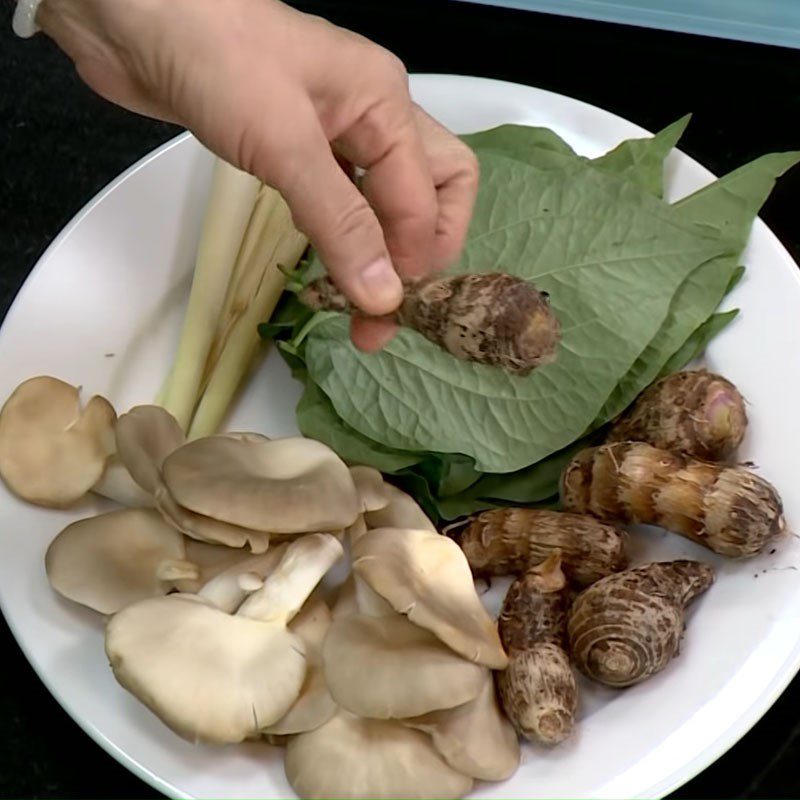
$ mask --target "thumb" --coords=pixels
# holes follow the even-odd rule
[[[402,284],[390,258],[380,223],[367,201],[339,165],[322,130],[318,128],[318,135],[313,136],[292,160],[299,166],[291,176],[283,175],[276,185],[291,209],[296,226],[308,236],[337,286],[364,313],[377,316],[389,314],[399,306],[402,300]]]

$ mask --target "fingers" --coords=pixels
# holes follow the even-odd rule
[[[381,350],[394,336],[398,329],[398,325],[386,318],[353,316],[351,320],[350,333],[354,345],[365,352],[375,352]]]
[[[337,162],[316,119],[306,119],[297,127],[298,137],[279,167],[270,169],[264,180],[272,180],[291,208],[295,223],[311,240],[334,281],[346,296],[366,314],[383,315],[394,311],[402,300],[402,283],[392,264],[381,225],[369,204]]]
[[[382,226],[387,247],[395,269],[404,277],[422,276],[430,270],[437,220],[437,204],[433,178],[420,136],[411,114],[411,107],[404,87],[398,87],[398,95],[375,104],[335,141],[336,149],[349,160],[366,171],[362,184],[363,192]]]
[[[479,164],[472,150],[415,104],[414,116],[429,163],[437,194],[438,213],[432,255],[432,265],[435,270],[445,268],[458,258],[463,248],[471,219],[479,183]]]

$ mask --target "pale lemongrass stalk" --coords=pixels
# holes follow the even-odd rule
[[[211,190],[205,214],[189,301],[173,366],[164,388],[161,405],[174,415],[185,431],[188,427],[196,404],[205,366],[228,285],[261,184],[257,179],[218,159],[215,164]]]
[[[293,227],[289,210],[283,204],[281,232],[277,234],[276,244],[267,252],[268,262],[254,296],[250,296],[249,302],[237,318],[227,337],[219,358],[214,366],[191,423],[188,434],[191,439],[213,434],[217,431],[242,380],[249,370],[259,350],[261,342],[258,332],[258,324],[269,319],[285,287],[286,276],[282,270],[290,270],[295,268],[307,246],[307,239]],[[274,211],[270,218],[270,227],[275,218],[282,216]]]
[[[206,362],[200,390],[201,395],[205,388],[236,321],[245,313],[258,289],[268,265],[286,227],[287,207],[278,192],[268,186],[262,185],[249,221],[219,316]]]

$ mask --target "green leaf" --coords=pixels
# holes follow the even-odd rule
[[[754,218],[772,190],[778,177],[800,161],[800,150],[765,155],[743,166],[676,203],[673,208],[684,218],[713,228],[719,236],[726,238],[742,248],[746,244]]]
[[[636,182],[649,192],[661,198],[663,194],[663,167],[665,159],[681,137],[691,119],[691,115],[686,115],[652,137],[625,141],[605,155],[591,162],[597,168],[610,171],[622,177]]]
[[[543,171],[494,153],[480,154],[483,177],[470,234],[457,271],[478,272],[497,268],[530,279],[550,294],[552,307],[562,323],[563,338],[556,363],[543,367],[526,377],[513,376],[495,368],[459,361],[411,330],[403,329],[381,353],[365,354],[351,347],[346,319],[328,319],[308,336],[305,353],[310,377],[331,400],[338,416],[360,433],[393,449],[461,454],[473,458],[479,471],[511,472],[529,465],[569,445],[589,429],[607,398],[657,332],[670,307],[671,299],[687,275],[725,249],[724,245],[675,214],[673,209],[636,186],[579,163],[568,169]]]
[[[346,462],[352,465],[358,464],[371,466],[385,473],[394,473],[418,463],[425,455],[393,450],[363,436],[343,422],[336,414],[329,400],[311,380],[305,380],[305,389],[296,409],[298,427],[303,435],[321,441],[329,446]]]
[[[694,331],[681,347],[670,358],[663,367],[658,376],[663,377],[684,368],[693,361],[701,356],[710,342],[715,337],[737,317],[739,310],[734,309],[729,311],[714,314]]]

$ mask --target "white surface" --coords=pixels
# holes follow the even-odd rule
[[[636,557],[698,557],[717,565],[719,581],[692,611],[681,656],[661,674],[639,686],[619,693],[592,687],[583,694],[576,739],[551,753],[526,748],[521,769],[506,783],[477,785],[474,797],[659,797],[691,778],[743,735],[774,701],[800,666],[800,575],[787,567],[800,563],[798,540],[788,536],[775,554],[744,563],[725,562],[679,538],[654,531],[636,540]],[[192,138],[184,136],[165,146],[120,177],[73,221],[45,254],[20,293],[0,332],[0,400],[25,378],[44,372],[107,395],[119,410],[153,398],[166,371],[177,336],[209,176],[210,158]],[[167,795],[206,798],[291,797],[278,750],[258,744],[223,748],[193,746],[176,737],[115,683],[104,658],[100,617],[57,598],[46,583],[42,558],[48,543],[68,521],[87,514],[88,506],[71,513],[45,511],[17,502],[0,487],[0,605],[28,658],[59,702],[111,754]],[[758,221],[746,254],[747,276],[728,303],[742,308],[742,315],[711,347],[708,363],[738,384],[750,402],[751,425],[742,455],[756,462],[784,496],[790,525],[800,519],[800,498],[795,485],[800,449],[800,418],[797,414],[800,282],[796,266],[766,226]],[[453,129],[464,133],[507,121],[549,126],[584,154],[593,156],[645,131],[617,117],[571,99],[525,87],[464,77],[416,76],[412,84],[416,99]],[[293,407],[299,393],[280,357],[273,353],[236,410],[234,427],[284,435],[294,431]],[[669,160],[670,197],[680,197],[713,179],[708,171],[677,152]]]

